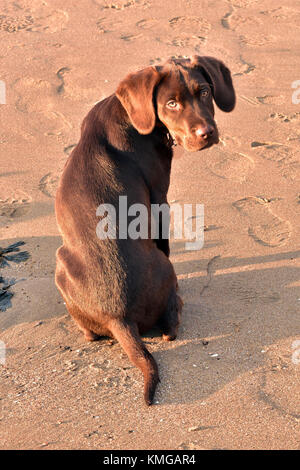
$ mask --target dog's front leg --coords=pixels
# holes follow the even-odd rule
[[[159,238],[155,240],[157,246],[168,258],[170,254],[169,239]]]
[[[170,253],[169,240],[170,214],[170,210],[169,205],[166,199],[165,195],[152,194],[151,200],[152,222],[153,226],[152,235],[154,232],[154,240],[158,248],[169,258]]]

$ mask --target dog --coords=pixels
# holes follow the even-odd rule
[[[176,338],[183,303],[177,292],[177,278],[169,257],[169,240],[162,236],[160,219],[157,238],[137,239],[118,237],[120,227],[116,226],[116,238],[98,238],[96,231],[99,218],[95,213],[100,204],[109,204],[115,207],[118,215],[119,196],[126,196],[128,205],[139,203],[149,208],[151,204],[166,204],[169,185],[174,140],[188,151],[200,151],[218,143],[218,131],[214,118],[213,100],[220,109],[226,112],[232,111],[235,105],[235,94],[229,69],[219,60],[209,57],[193,56],[185,59],[171,59],[162,65],[150,66],[126,76],[120,83],[115,93],[95,105],[84,119],[81,129],[81,137],[66,163],[58,187],[55,203],[56,216],[63,243],[56,253],[57,260],[55,278],[56,284],[65,302],[68,311],[84,334],[85,338],[91,341],[103,336],[113,337],[119,342],[133,364],[142,371],[144,379],[144,400],[147,405],[152,404],[156,387],[159,381],[158,367],[153,357],[146,348],[140,335],[156,325],[161,328],[163,340],[170,341]]]

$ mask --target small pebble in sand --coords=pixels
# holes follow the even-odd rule
[[[200,430],[201,427],[197,426],[193,426],[189,428],[188,427],[188,432],[193,432],[199,430]]]

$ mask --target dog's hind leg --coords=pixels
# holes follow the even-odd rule
[[[112,334],[124,350],[133,364],[139,368],[142,372],[144,377],[144,398],[147,405],[152,405],[156,387],[159,381],[158,367],[153,357],[146,348],[140,337],[137,324],[128,322],[124,320],[112,320],[109,326]]]
[[[100,335],[96,334],[93,330],[93,325],[88,322],[87,316],[82,314],[81,310],[77,307],[66,302],[66,306],[69,313],[78,327],[82,332],[84,334],[84,338],[88,341],[95,341],[99,339]]]
[[[171,341],[175,339],[177,335],[177,332],[180,321],[183,302],[180,296],[176,294],[176,287],[171,290],[171,292],[168,301],[167,307],[164,313],[160,319],[159,324],[162,329],[163,336],[163,340],[167,341]]]

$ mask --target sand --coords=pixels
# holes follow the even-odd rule
[[[292,103],[292,83],[299,79],[300,3],[291,0],[283,2],[247,0],[186,1],[170,0],[85,0],[77,3],[58,0],[0,0],[0,79],[6,85],[6,104],[0,104],[0,247],[5,248],[18,242],[25,242],[1,267],[1,275],[6,283],[7,310],[0,312],[1,340],[6,348],[6,360],[0,364],[0,448],[5,449],[299,449],[299,365],[300,302],[299,257],[300,104]],[[81,121],[94,103],[114,92],[119,81],[129,72],[166,59],[195,54],[221,58],[231,70],[237,94],[237,106],[231,114],[215,111],[221,138],[219,145],[200,153],[188,153],[176,147],[168,201],[205,204],[205,245],[200,251],[186,251],[182,241],[171,240],[171,259],[178,275],[181,294],[185,303],[178,339],[171,343],[163,343],[158,332],[151,332],[143,339],[159,364],[161,379],[153,407],[147,408],[143,402],[141,373],[132,366],[118,344],[106,339],[87,344],[67,313],[54,284],[55,252],[60,243],[54,212],[55,189],[65,161],[78,140]]]

